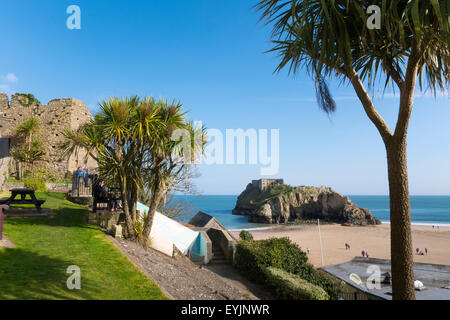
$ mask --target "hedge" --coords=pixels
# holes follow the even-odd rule
[[[341,289],[325,275],[315,270],[313,266],[309,264],[307,256],[296,244],[291,242],[288,238],[272,238],[272,239],[253,241],[241,241],[237,244],[235,258],[235,266],[243,276],[254,282],[266,285],[267,279],[266,268],[271,267],[276,268],[298,276],[307,281],[324,289],[331,299],[337,299]]]
[[[253,240],[253,235],[249,232],[245,230],[244,230],[240,232],[239,236],[241,240],[247,240],[245,241],[252,240]]]
[[[265,269],[266,279],[266,284],[279,299],[288,300],[329,300],[329,296],[325,290],[319,286],[310,283],[299,276],[294,274],[292,274],[277,268],[270,267]]]
[[[45,180],[41,178],[26,178],[22,181],[24,181],[25,187],[31,189],[35,189],[38,191],[43,192],[47,191]]]

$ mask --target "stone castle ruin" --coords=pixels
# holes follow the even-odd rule
[[[57,99],[51,101],[46,105],[41,105],[39,101],[32,95],[22,94],[13,94],[10,101],[6,93],[0,93],[0,186],[6,177],[16,177],[18,168],[16,161],[12,157],[11,152],[19,142],[15,130],[17,125],[33,116],[39,117],[41,123],[40,136],[44,143],[43,147],[46,153],[45,161],[41,161],[36,164],[36,167],[45,169],[55,175],[58,179],[69,178],[77,167],[85,165],[85,155],[81,152],[77,155],[73,155],[68,159],[63,159],[61,150],[57,147],[64,139],[62,132],[67,128],[76,129],[81,125],[92,119],[92,116],[86,105],[82,102],[73,98]],[[89,169],[93,169],[97,167],[96,162],[89,158],[86,164]]]
[[[284,184],[284,180],[282,179],[260,179],[258,180],[252,180],[252,184],[253,186],[258,188],[262,191],[263,191],[269,187],[276,185],[280,185]]]

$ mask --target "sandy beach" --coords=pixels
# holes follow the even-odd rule
[[[357,227],[346,227],[339,225],[322,225],[321,227],[324,261],[324,265],[329,265],[336,264],[348,261],[352,259],[356,256],[361,256],[362,250],[366,250],[371,258],[390,259],[390,225],[384,224],[379,226]],[[438,231],[430,226],[413,226],[413,247],[415,251],[416,247],[425,252],[425,248],[429,249],[427,255],[414,255],[414,261],[428,263],[450,265],[450,227],[440,227]],[[307,248],[310,248],[309,260],[315,267],[322,267],[321,263],[320,244],[317,225],[309,225],[305,226],[282,226],[263,230],[251,231],[255,240],[265,239],[277,237],[287,237],[298,244],[305,252]],[[345,242],[351,246],[350,250],[345,250]],[[233,232],[234,237],[239,238],[239,232]]]

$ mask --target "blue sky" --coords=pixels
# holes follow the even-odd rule
[[[273,74],[277,61],[277,56],[263,53],[270,48],[270,30],[258,22],[258,15],[251,7],[257,2],[246,0],[221,1],[217,0],[131,1],[91,0],[87,1],[43,0],[15,0],[2,3],[0,14],[0,92],[32,92],[44,105],[53,98],[72,97],[83,100],[95,114],[97,102],[110,96],[147,95],[180,100],[189,111],[189,118],[202,121],[208,128],[227,129],[280,129],[280,169],[277,175],[292,185],[327,185],[344,194],[388,194],[385,150],[377,131],[365,115],[352,89],[334,81],[330,83],[339,110],[330,118],[318,109],[312,81],[304,71],[292,77],[285,73]],[[410,184],[411,194],[450,194],[450,105],[448,96],[439,96],[435,99],[428,94],[422,96],[418,93],[411,122],[408,143]],[[195,180],[198,190],[205,194],[238,194],[250,180],[260,177],[260,165],[200,165],[201,177]],[[393,128],[399,99],[388,90],[383,97],[383,90],[372,91],[377,107]],[[73,3],[81,8],[81,30],[69,30],[66,26],[66,8]]]

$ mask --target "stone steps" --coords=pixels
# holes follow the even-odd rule
[[[219,265],[217,264],[227,264],[229,263],[224,253],[221,249],[217,247],[213,247],[212,249],[213,257],[209,264]]]

